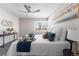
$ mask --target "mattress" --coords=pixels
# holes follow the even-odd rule
[[[11,56],[24,55],[29,56],[27,55],[34,56],[62,56],[63,54],[63,49],[70,48],[70,46],[69,42],[65,41],[53,41],[51,42],[47,40],[49,39],[44,39],[43,40],[42,35],[35,35],[36,40],[32,42],[31,46],[31,50],[29,51],[32,51],[28,53],[26,52],[22,52],[24,53],[20,52],[18,52],[20,53],[16,52],[16,47],[18,40],[12,43],[7,53],[7,56]]]

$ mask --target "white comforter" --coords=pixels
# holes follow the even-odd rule
[[[63,55],[63,49],[68,48],[70,48],[70,44],[66,41],[58,41],[54,42],[53,40],[53,42],[49,42],[47,39],[43,39],[41,35],[37,35],[35,36],[36,40],[37,41],[32,42],[31,47],[31,52],[30,53],[24,52],[26,53],[19,52],[18,54],[16,51],[16,47],[18,40],[12,43],[7,53],[8,56],[12,56],[21,55],[30,55],[35,56],[33,55],[37,56],[35,55],[44,56],[58,56]]]

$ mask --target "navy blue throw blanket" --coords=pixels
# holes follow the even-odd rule
[[[31,45],[31,41],[19,41],[17,44],[17,52],[30,52]]]

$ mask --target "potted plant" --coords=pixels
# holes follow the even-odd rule
[[[28,33],[29,37],[32,38],[33,34],[34,33],[29,32],[31,33]]]
[[[13,30],[13,28],[10,28],[10,34]]]
[[[29,36],[32,41],[36,40],[35,39],[34,36],[34,34],[30,32],[31,33],[28,33]]]
[[[5,29],[9,32],[7,33],[10,33],[10,28]]]
[[[13,30],[13,28],[7,28],[6,31],[7,29],[8,33],[11,33]]]

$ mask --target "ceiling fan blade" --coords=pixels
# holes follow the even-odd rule
[[[27,9],[28,12],[31,12],[31,10],[30,10],[31,7],[30,6],[24,5],[25,9]],[[30,8],[29,7],[30,7]]]
[[[38,12],[40,12],[40,8],[39,10],[33,11],[33,13]]]
[[[21,10],[18,11],[25,13],[29,13],[28,12]]]

